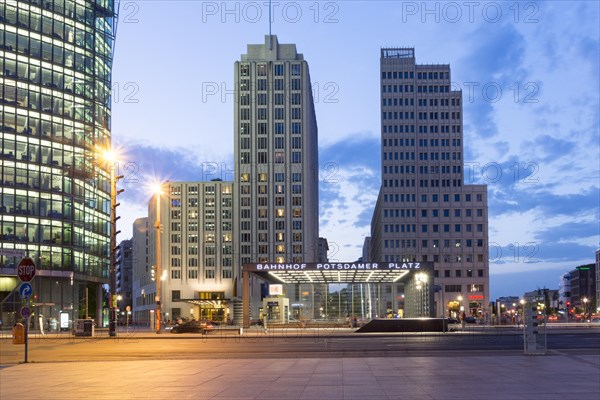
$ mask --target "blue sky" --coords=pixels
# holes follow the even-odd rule
[[[332,259],[353,260],[360,256],[363,240],[367,235],[380,181],[379,56],[380,47],[414,46],[418,63],[450,63],[454,87],[463,89],[466,183],[488,183],[489,201],[491,297],[518,295],[538,287],[557,288],[559,275],[578,265],[592,262],[600,241],[599,220],[600,188],[599,81],[599,7],[597,2],[519,2],[281,1],[273,3],[272,29],[282,43],[295,43],[310,65],[319,131],[320,189],[320,234],[330,240]],[[121,1],[113,77],[113,134],[115,145],[123,148],[127,157],[122,166],[128,178],[122,185],[126,190],[121,201],[120,240],[130,236],[133,219],[145,215],[150,194],[145,183],[156,177],[175,180],[233,179],[233,65],[249,44],[262,43],[268,31],[268,6],[263,2],[162,1]]]

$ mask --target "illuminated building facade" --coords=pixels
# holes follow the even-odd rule
[[[15,267],[23,256],[32,257],[39,272],[33,281],[35,313],[58,318],[59,311],[68,311],[72,318],[91,316],[102,322],[102,284],[108,283],[109,271],[110,187],[108,166],[100,164],[96,148],[110,148],[110,94],[115,25],[114,3],[110,0],[32,0],[0,2],[0,85],[1,99],[0,208],[1,238],[0,270],[2,298],[13,296],[3,304],[3,321],[12,322],[10,304],[16,304],[20,299],[10,292],[17,283]]]

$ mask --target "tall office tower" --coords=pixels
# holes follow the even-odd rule
[[[214,180],[207,182],[167,182],[162,185],[163,192],[160,197],[160,210],[161,240],[160,255],[162,276],[152,276],[152,270],[156,265],[156,219],[157,215],[156,196],[149,202],[148,216],[148,263],[149,269],[145,270],[142,266],[147,261],[137,257],[135,270],[140,272],[135,278],[137,287],[144,289],[144,295],[149,295],[153,301],[156,293],[155,282],[161,278],[162,320],[174,320],[178,317],[224,321],[233,316],[233,299],[236,295],[234,287],[233,210],[233,183]],[[140,323],[149,322],[151,326],[153,317],[149,311],[155,312],[155,302],[145,303],[141,291],[135,294],[139,299],[134,306],[134,312],[140,312]]]
[[[266,35],[264,44],[248,45],[247,50],[235,64],[234,149],[236,197],[234,208],[235,217],[234,224],[237,270],[245,263],[260,262],[316,262],[319,254],[318,219],[318,133],[308,64],[293,44],[279,44],[276,35]],[[313,287],[292,287],[288,285],[286,294],[297,304],[304,303],[292,313],[302,313],[302,309],[316,306],[302,301],[302,293],[313,292]],[[253,299],[260,300],[256,293],[258,285],[254,285]],[[256,310],[258,303],[253,303],[254,316],[258,317]]]
[[[315,262],[318,258],[318,135],[308,64],[293,44],[279,44],[276,36],[266,35],[264,44],[248,46],[247,51],[235,65],[236,100],[234,109],[234,150],[236,194],[235,211],[236,252],[239,263],[264,262]]]
[[[15,266],[22,256],[29,256],[35,261],[38,271],[33,283],[36,314],[58,319],[60,311],[67,311],[74,318],[86,316],[85,303],[89,304],[88,314],[101,323],[102,309],[102,284],[108,283],[109,265],[110,186],[108,166],[99,164],[95,149],[99,146],[110,147],[110,95],[115,26],[114,4],[112,0],[32,0],[1,2],[0,7],[1,134],[2,148],[0,163],[0,211],[1,229],[0,276],[9,277],[10,285],[3,285],[2,297],[8,294],[17,283]],[[21,301],[13,297],[3,302],[2,320],[11,324],[15,314],[5,314],[6,304]]]
[[[382,183],[372,222],[372,234],[368,256],[372,260],[396,262],[433,261],[435,265],[434,283],[439,286],[435,299],[437,316],[460,312],[463,308],[466,314],[484,318],[489,300],[488,225],[487,185],[464,185],[462,92],[451,90],[450,65],[417,65],[413,48],[386,48],[381,50],[381,97]]]

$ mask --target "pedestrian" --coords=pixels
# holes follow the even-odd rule
[[[465,329],[466,319],[466,314],[463,310],[461,317],[461,326],[463,330]]]

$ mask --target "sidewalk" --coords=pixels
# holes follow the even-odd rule
[[[600,395],[600,359],[598,355],[575,355],[555,354],[541,357],[517,355],[468,355],[463,356],[405,357],[244,359],[160,360],[23,364],[6,367],[0,370],[0,399],[211,399],[350,399],[465,400],[472,399],[501,400],[560,399],[597,400]]]

